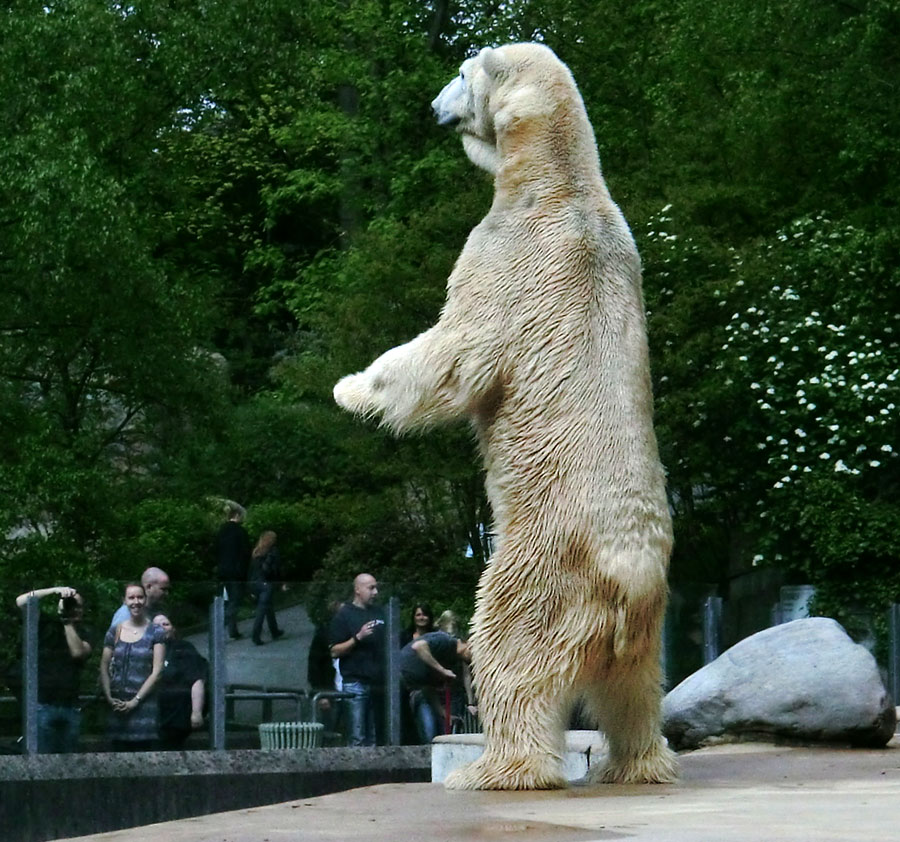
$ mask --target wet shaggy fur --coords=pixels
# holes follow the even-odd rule
[[[410,342],[386,352],[362,372],[343,378],[333,390],[338,404],[354,413],[378,417],[397,433],[463,416],[471,420],[481,445],[496,529],[495,552],[479,583],[473,629],[473,664],[486,740],[484,756],[448,777],[447,787],[471,789],[539,789],[565,786],[561,766],[567,717],[574,700],[581,698],[610,743],[610,761],[592,777],[605,782],[664,782],[675,778],[675,760],[660,734],[660,645],[671,529],[652,421],[652,401],[639,258],[629,230],[602,177],[593,132],[571,73],[546,46],[521,43],[483,52],[462,64],[461,73],[433,102],[440,123],[456,125],[469,158],[495,175],[495,197],[487,216],[471,233],[448,281],[446,301],[438,323]]]

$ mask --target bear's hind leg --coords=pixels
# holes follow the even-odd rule
[[[542,686],[505,682],[499,674],[496,681],[481,679],[479,685],[479,707],[485,731],[485,751],[478,760],[451,773],[444,783],[448,789],[473,790],[535,790],[564,788],[567,784],[562,771],[562,758],[564,750],[564,729],[559,699],[563,688],[555,688],[552,682],[541,681]],[[514,674],[517,666],[510,665],[508,672]]]
[[[526,590],[496,587],[496,578],[501,575],[502,566],[496,559],[484,574],[474,624],[477,630],[472,639],[473,671],[478,691],[479,709],[485,733],[485,750],[480,759],[448,775],[445,785],[450,789],[530,790],[563,788],[567,784],[561,768],[564,746],[564,719],[570,686],[561,673],[561,662],[557,653],[543,641],[554,636],[533,627],[534,602]]]
[[[585,701],[596,716],[608,741],[609,755],[606,763],[591,767],[585,781],[591,783],[669,783],[678,779],[677,760],[660,731],[661,677],[657,652],[653,651],[627,667],[619,666],[622,672],[606,676],[585,693]]]

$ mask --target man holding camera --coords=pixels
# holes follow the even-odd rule
[[[354,598],[352,602],[342,605],[332,619],[329,631],[330,655],[339,660],[343,691],[353,697],[347,700],[348,720],[348,743],[352,746],[375,746],[382,723],[383,702],[384,620],[381,610],[375,604],[378,593],[377,583],[373,575],[362,573],[354,579]]]
[[[81,711],[79,703],[81,671],[92,650],[81,627],[83,612],[83,598],[74,588],[61,586],[32,590],[19,595],[16,599],[16,605],[23,609],[31,596],[41,599],[47,596],[58,596],[57,615],[54,619],[42,613],[39,618],[38,669],[38,751],[42,753],[71,753],[77,749],[81,725]]]

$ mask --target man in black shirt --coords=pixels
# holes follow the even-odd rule
[[[330,656],[339,659],[339,667],[343,682],[342,691],[353,695],[348,701],[348,741],[350,746],[375,746],[380,728],[383,697],[384,621],[381,610],[374,604],[378,594],[377,582],[373,576],[364,573],[358,575],[354,581],[354,600],[341,607],[332,619],[329,631]]]
[[[225,620],[231,639],[241,639],[237,624],[238,612],[244,593],[250,565],[252,550],[250,538],[242,523],[245,516],[245,508],[230,500],[226,505],[226,512],[228,519],[222,526],[217,534],[216,543],[217,572],[226,599],[225,612]]]
[[[83,612],[83,599],[74,588],[62,586],[32,590],[19,595],[16,599],[17,606],[24,608],[29,597],[59,596],[56,618],[43,613],[39,617],[38,640],[38,752],[43,753],[70,753],[76,750],[81,728],[81,710],[79,702],[81,671],[92,650],[81,627]]]

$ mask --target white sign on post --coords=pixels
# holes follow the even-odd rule
[[[809,604],[815,593],[815,587],[807,584],[797,586],[782,586],[780,590],[780,610],[781,618],[780,622],[784,623],[810,617]]]

